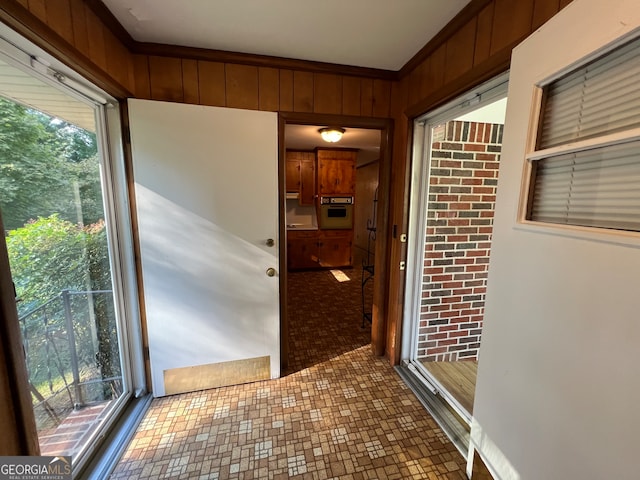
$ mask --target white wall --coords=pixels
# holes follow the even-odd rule
[[[573,233],[518,225],[516,221],[534,84],[588,55],[640,26],[640,10],[637,0],[576,0],[515,50],[510,77],[509,99],[499,182],[482,348],[480,356],[471,440],[498,478],[531,479],[639,479],[637,441],[640,430],[640,318],[637,295],[640,290],[640,242],[637,236],[629,235]]]

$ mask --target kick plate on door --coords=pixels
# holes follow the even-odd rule
[[[177,368],[164,371],[165,394],[170,395],[226,386],[270,379],[270,356],[265,356],[240,360],[208,364],[190,367]]]

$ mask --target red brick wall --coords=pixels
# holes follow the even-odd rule
[[[489,262],[497,180],[503,129],[503,125],[482,123],[453,121],[435,130],[430,172],[420,323],[418,341],[418,358],[425,361],[477,360],[482,331],[486,283]]]

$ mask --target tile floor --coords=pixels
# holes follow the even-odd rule
[[[293,273],[289,275],[289,308],[291,357],[290,368],[281,379],[155,399],[111,479],[156,479],[160,478],[193,479],[383,479],[465,479],[463,458],[385,360],[370,355],[369,328],[361,329],[360,269],[343,271],[353,280],[339,283],[329,271]]]

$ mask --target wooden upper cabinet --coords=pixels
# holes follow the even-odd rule
[[[315,172],[315,153],[307,151],[287,151],[286,158],[286,192],[299,192],[299,205],[314,205],[315,195],[315,185],[316,181]]]
[[[296,158],[290,158],[290,154],[291,152],[287,152],[286,165],[286,192],[300,192],[300,160]]]
[[[315,189],[316,179],[315,156],[313,152],[309,152],[309,158],[302,159],[300,162],[300,188],[299,205],[315,205]]]
[[[335,195],[355,195],[355,178],[357,150],[339,150],[317,149],[317,193],[320,196]]]

